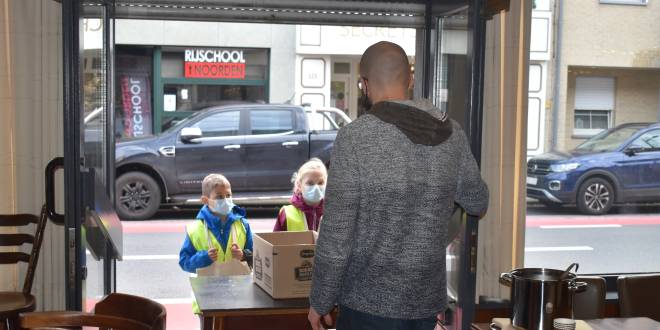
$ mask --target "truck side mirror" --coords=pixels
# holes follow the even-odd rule
[[[186,127],[181,130],[180,138],[182,142],[187,143],[195,143],[194,139],[198,139],[202,137],[202,132],[200,128],[196,127]]]

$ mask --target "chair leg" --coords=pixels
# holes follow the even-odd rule
[[[20,322],[17,316],[16,318],[9,318],[6,320],[7,324],[6,330],[20,330],[20,326],[19,328]],[[1,330],[1,327],[0,329]]]

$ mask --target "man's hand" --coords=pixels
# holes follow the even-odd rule
[[[315,308],[310,307],[308,317],[308,319],[311,325],[313,330],[320,330],[324,329],[324,328],[321,322],[321,315],[313,309]],[[323,320],[327,326],[332,324],[332,318],[330,314],[325,314],[327,315],[323,315]]]
[[[208,254],[210,259],[214,262],[217,261],[218,257],[218,254],[217,249],[213,248],[212,248],[208,250]]]
[[[231,252],[233,258],[238,260],[240,261],[243,259],[244,255],[243,251],[239,248],[237,244],[232,244]]]

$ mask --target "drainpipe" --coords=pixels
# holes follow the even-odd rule
[[[561,57],[562,35],[563,8],[562,4],[562,0],[557,0],[557,19],[555,35],[556,39],[555,48],[555,70],[553,82],[554,88],[553,86],[552,115],[552,126],[551,151],[555,151],[557,147],[558,131],[559,88],[561,79]]]

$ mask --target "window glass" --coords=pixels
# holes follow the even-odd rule
[[[267,101],[265,95],[265,86],[221,85],[174,84],[166,84],[164,88],[164,110],[169,112],[180,111],[197,111],[208,107],[245,101],[250,102],[263,102]]]
[[[575,125],[575,129],[608,129],[609,125],[611,112],[609,111],[587,110],[575,110],[574,121]]]
[[[338,126],[327,113],[321,112],[308,112],[308,120],[310,124],[310,129],[320,131],[338,130],[339,128]]]
[[[577,150],[586,151],[600,151],[598,152],[612,151],[618,148],[629,138],[639,130],[639,127],[635,126],[629,126],[604,132],[591,138],[576,148]]]
[[[240,126],[240,111],[227,111],[212,115],[199,121],[191,126],[199,128],[202,130],[203,137],[210,137],[233,136],[238,135]]]
[[[643,134],[638,138],[630,145],[633,147],[647,149],[660,149],[660,130],[653,130]]]
[[[271,134],[284,133],[294,130],[292,111],[288,110],[262,110],[260,111],[250,111],[250,125],[252,134]]]

